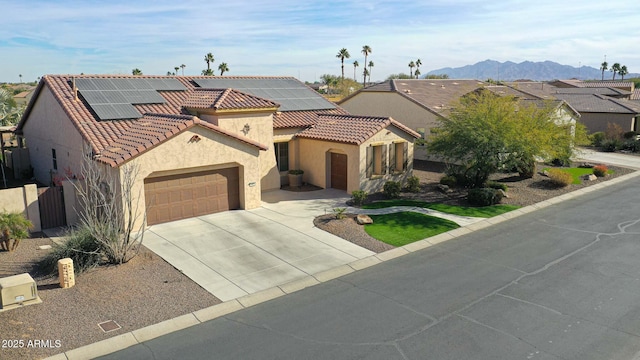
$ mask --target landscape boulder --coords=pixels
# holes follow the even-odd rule
[[[581,179],[587,181],[593,181],[597,180],[597,176],[596,176],[593,174],[586,174],[582,176]]]
[[[437,186],[438,190],[444,193],[451,193],[452,191],[449,187],[449,186],[442,184],[438,184]]]
[[[368,215],[362,214],[358,214],[356,218],[358,224],[363,225],[368,224],[372,224],[373,222],[373,221]]]

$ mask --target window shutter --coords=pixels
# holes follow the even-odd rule
[[[392,173],[397,170],[399,170],[400,169],[396,169],[396,144],[391,144],[391,146],[389,146],[389,172]]]
[[[373,147],[370,146],[366,148],[366,176],[367,178],[371,178],[373,174]]]
[[[388,165],[387,160],[387,150],[388,146],[386,145],[381,145],[381,151],[382,149],[381,158],[381,174],[383,175],[387,174]]]
[[[409,144],[408,142],[404,142],[403,145],[403,169],[401,170],[406,171],[408,167],[408,148]]]

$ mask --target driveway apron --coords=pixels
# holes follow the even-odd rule
[[[279,190],[263,194],[263,206],[253,210],[236,210],[150,226],[145,234],[144,245],[153,251],[194,281],[221,300],[226,301],[280,285],[372,255],[372,252],[314,227],[313,220],[316,216],[331,212],[334,207],[345,206],[346,193],[329,189],[305,193],[292,193]]]

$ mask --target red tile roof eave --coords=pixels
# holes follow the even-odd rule
[[[228,136],[249,145],[256,147],[260,150],[264,151],[269,150],[267,146],[246,138],[236,135],[207,122],[196,118],[193,119],[182,124],[177,124],[176,127],[181,127],[178,129],[172,129],[165,133],[163,138],[147,147],[140,147],[133,149],[133,153],[126,157],[120,156],[115,159],[108,157],[99,155],[96,159],[113,167],[119,167],[141,155],[159,146],[172,138],[176,135],[192,128],[195,126],[199,126],[223,135]],[[107,148],[103,151],[107,152],[114,153]]]

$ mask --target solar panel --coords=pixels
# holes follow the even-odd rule
[[[114,85],[116,90],[135,90],[136,88],[134,84],[128,79],[120,78],[116,79],[105,79],[103,80],[108,80]]]
[[[143,116],[130,104],[95,104],[90,106],[96,114],[100,120],[114,120],[129,119],[140,118]]]
[[[281,111],[314,110],[334,109],[336,106],[302,83],[294,79],[242,79],[220,78],[208,78],[206,79],[194,79],[195,83],[202,88],[231,88],[273,101],[279,103]]]

